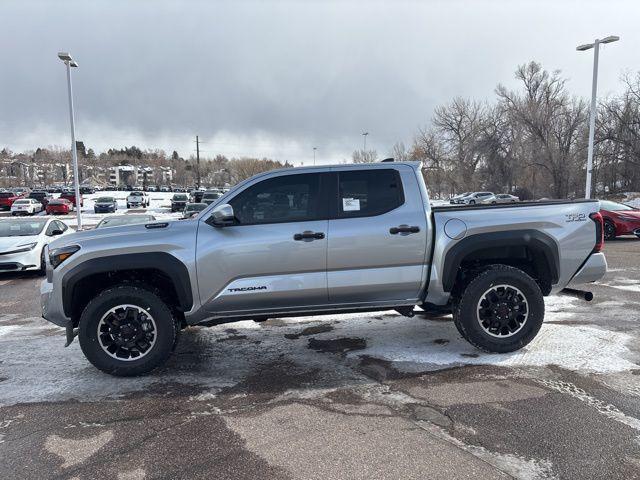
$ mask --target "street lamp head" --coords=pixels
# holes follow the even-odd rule
[[[600,43],[611,43],[619,40],[621,38],[618,36],[612,36],[614,35],[603,38],[605,39],[600,40]]]
[[[70,63],[70,67],[76,67],[77,69],[78,65],[76,61],[71,61]]]
[[[590,49],[594,47],[594,44],[585,44],[577,47],[576,48],[577,51],[585,51]]]
[[[59,59],[63,61],[73,62],[73,60],[71,56],[68,52],[59,52],[58,55]]]

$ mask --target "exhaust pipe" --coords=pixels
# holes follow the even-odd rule
[[[588,302],[593,300],[593,293],[588,291],[579,290],[570,288],[566,288],[558,292],[563,295],[572,296],[582,300],[588,301]]]

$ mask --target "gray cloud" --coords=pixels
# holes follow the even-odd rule
[[[308,163],[312,146],[318,145],[320,161],[341,160],[361,145],[361,130],[370,131],[369,144],[385,155],[395,141],[410,141],[417,128],[427,123],[434,106],[458,95],[489,99],[497,82],[510,83],[516,65],[535,58],[551,69],[562,69],[576,95],[589,95],[591,56],[575,52],[575,46],[598,35],[619,34],[623,40],[602,52],[600,84],[602,94],[618,90],[621,71],[636,68],[640,32],[636,24],[640,8],[637,2],[525,2],[501,1],[435,2],[275,2],[71,1],[41,2],[4,0],[0,7],[0,42],[5,52],[0,80],[0,145],[22,150],[44,144],[68,144],[68,128],[64,71],[55,52],[68,49],[81,65],[74,73],[78,137],[97,149],[128,144],[174,149],[188,155],[195,133],[207,141],[203,148],[211,155],[218,153],[264,155]]]

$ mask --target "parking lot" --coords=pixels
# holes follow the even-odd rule
[[[480,353],[460,338],[450,318],[403,317],[391,312],[241,322],[210,328],[186,329],[168,366],[146,377],[123,379],[102,374],[85,360],[77,342],[64,349],[64,332],[39,317],[38,276],[31,274],[0,275],[0,479],[53,478],[323,478],[640,478],[640,239],[626,238],[605,244],[610,273],[592,289],[596,297],[590,304],[571,297],[548,297],[546,321],[538,337],[525,349],[505,356]]]

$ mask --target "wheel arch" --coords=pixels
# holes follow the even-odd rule
[[[526,229],[483,233],[468,236],[456,243],[445,255],[442,278],[444,292],[452,292],[461,275],[464,266],[476,268],[492,264],[501,264],[513,266],[524,270],[535,278],[544,293],[548,293],[552,285],[557,283],[559,279],[559,253],[557,243],[548,235],[537,230]]]
[[[193,306],[193,298],[190,278],[188,270],[184,263],[171,254],[164,252],[147,252],[126,254],[89,259],[72,268],[61,279],[63,307],[65,315],[73,319],[77,319],[85,306],[95,294],[111,286],[124,283],[136,283],[146,285],[154,288],[180,312],[188,311]]]

